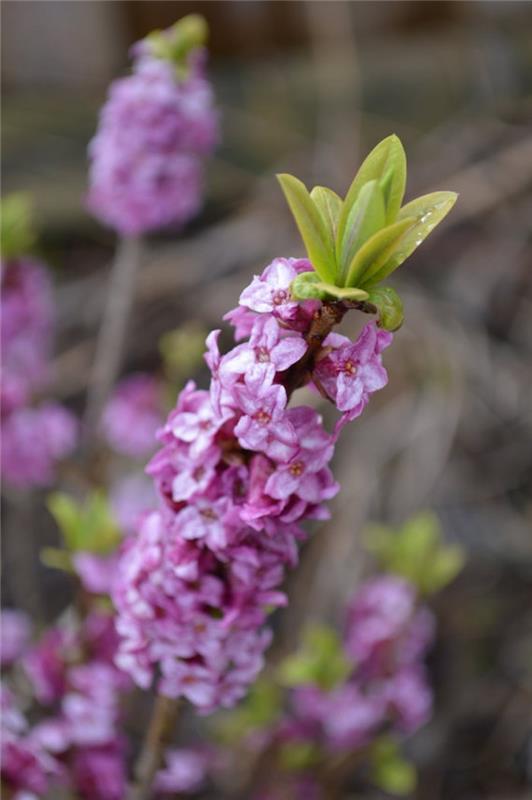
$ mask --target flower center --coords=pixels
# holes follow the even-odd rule
[[[289,468],[289,472],[295,477],[299,477],[303,473],[304,469],[303,463],[301,461],[297,461],[292,464],[291,464]]]
[[[257,361],[263,363],[270,361],[270,355],[268,349],[265,347],[256,347],[255,352]]]
[[[193,472],[193,479],[198,482],[202,479],[205,473],[205,468],[202,466],[197,466]]]
[[[352,360],[348,360],[343,363],[342,368],[343,372],[353,376],[356,374],[357,369],[356,365]]]
[[[207,419],[203,419],[205,420],[201,420],[199,424],[199,428],[204,431],[205,431],[209,430],[212,426],[211,420]]]
[[[210,521],[214,521],[218,519],[217,515],[212,508],[208,508],[201,510],[201,514],[206,520]]]
[[[257,422],[261,425],[267,425],[271,420],[271,415],[265,410],[261,409],[256,413],[254,417]]]
[[[280,305],[287,301],[288,293],[284,290],[278,290],[273,293],[272,301],[274,305]]]

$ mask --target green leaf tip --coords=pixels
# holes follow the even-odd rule
[[[344,199],[327,187],[316,186],[309,192],[301,181],[289,174],[281,174],[277,176],[306,248],[308,257],[318,278],[312,282],[308,276],[295,281],[292,288],[294,299],[319,299],[340,298],[340,289],[351,289],[355,292],[370,292],[404,262],[448,213],[456,202],[457,194],[449,191],[435,192],[415,199],[402,206],[406,183],[406,154],[397,134],[392,134],[376,145],[363,162],[351,184]]]
[[[194,50],[205,45],[208,38],[208,26],[204,17],[198,14],[190,14],[177,21],[173,26],[166,30],[155,30],[148,35],[144,41],[150,53],[153,57],[172,62],[179,78],[186,78],[188,74],[188,56]]]
[[[1,207],[1,225],[0,248],[2,258],[7,259],[16,258],[28,254],[35,242],[35,236],[32,225],[32,218],[31,199],[29,195],[24,193],[14,193],[2,198]]]

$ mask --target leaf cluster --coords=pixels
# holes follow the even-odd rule
[[[156,30],[150,33],[144,40],[152,56],[161,59],[171,62],[174,66],[178,77],[182,79],[186,78],[188,74],[188,55],[195,49],[204,45],[208,37],[208,27],[204,18],[198,14],[189,14],[178,21],[169,29],[164,31]]]
[[[382,327],[393,330],[402,323],[402,302],[393,290],[377,287],[406,260],[446,215],[455,203],[457,196],[454,192],[439,191],[419,197],[402,206],[406,183],[407,166],[404,149],[397,135],[391,135],[379,143],[365,159],[343,199],[329,188],[318,186],[309,191],[301,181],[289,174],[279,174],[278,178],[301,235],[314,270],[298,276],[291,287],[295,299],[333,299],[370,302],[377,307]]]
[[[366,533],[366,546],[374,555],[385,570],[404,577],[414,584],[423,595],[437,592],[451,582],[463,568],[465,560],[462,549],[457,545],[444,543],[440,525],[436,516],[428,511],[415,516],[405,523],[400,529],[396,530],[383,526],[371,526]]]
[[[115,550],[121,539],[120,532],[111,512],[105,494],[101,491],[94,491],[83,503],[79,503],[67,494],[59,492],[53,493],[47,497],[47,507],[54,518],[61,533],[65,549],[44,548],[41,554],[42,560],[49,566],[69,570],[72,554],[79,552],[89,552],[101,555],[109,554]]]
[[[341,640],[337,632],[328,626],[315,624],[309,627],[304,633],[302,647],[296,653],[285,658],[280,665],[278,672],[278,677],[281,684],[290,687],[313,684],[325,690],[330,690],[347,679],[353,668],[344,653]]]

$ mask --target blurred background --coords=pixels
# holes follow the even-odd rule
[[[210,27],[210,71],[222,116],[223,140],[209,168],[207,197],[202,214],[181,235],[151,237],[137,288],[123,371],[162,369],[158,343],[165,331],[191,323],[208,332],[236,302],[242,287],[275,256],[302,256],[302,247],[273,174],[284,170],[344,193],[362,156],[387,134],[397,132],[409,156],[408,198],[438,188],[461,193],[453,213],[392,280],[405,302],[406,322],[384,360],[391,376],[388,388],[374,398],[364,418],[344,432],[334,470],[344,489],[333,504],[333,518],[305,548],[302,565],[290,582],[291,607],[278,620],[276,651],[290,649],[304,620],[335,618],[345,598],[368,568],[360,536],[369,521],[399,523],[422,508],[437,512],[449,541],[459,542],[467,552],[467,569],[436,601],[440,636],[431,660],[438,709],[433,721],[410,744],[422,772],[416,797],[424,800],[529,799],[532,776],[532,405],[532,4],[524,2],[141,2],[7,2],[2,6],[3,193],[24,190],[33,196],[41,254],[52,265],[59,303],[54,394],[81,412],[115,239],[85,212],[86,152],[109,81],[127,70],[129,46],[155,28],[163,28],[193,10],[206,16]],[[29,610],[38,621],[53,618],[67,603],[69,588],[62,575],[39,564],[39,546],[56,543],[57,535],[38,493],[16,508],[4,505],[4,602]],[[198,361],[197,380],[206,380]]]

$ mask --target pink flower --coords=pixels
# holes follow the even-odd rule
[[[258,385],[253,392],[245,385],[240,384],[234,387],[234,391],[244,415],[240,419],[234,430],[242,447],[252,451],[264,452],[276,459],[290,458],[296,448],[296,432],[284,413],[287,401],[285,388],[280,385],[266,385]]]
[[[45,705],[53,704],[63,696],[66,685],[66,676],[68,652],[75,644],[75,639],[71,632],[57,628],[52,628],[46,632],[38,643],[26,653],[23,659],[23,666],[33,687],[34,692],[39,702]]]
[[[218,137],[218,125],[210,86],[203,76],[203,69],[197,57],[191,59],[189,74],[185,80],[179,80],[171,63],[144,54],[136,63],[134,73],[111,84],[107,100],[101,112],[98,130],[89,147],[90,165],[90,187],[87,202],[89,208],[97,217],[123,234],[135,235],[169,225],[182,225],[197,212],[201,202],[203,158],[213,150]]]
[[[249,343],[238,345],[223,358],[222,365],[223,374],[231,374],[244,375],[248,385],[263,383],[272,383],[276,372],[285,370],[301,358],[307,346],[303,338],[296,334],[289,334],[281,338],[281,330],[275,319],[271,317],[264,322],[258,320],[253,329]]]
[[[299,407],[288,410],[287,417],[294,426],[299,447],[296,453],[285,463],[280,463],[275,471],[268,479],[265,490],[273,498],[284,500],[296,493],[304,501],[317,504],[327,499],[335,495],[339,487],[330,480],[328,473],[324,473],[323,469],[332,456],[334,448],[332,437],[323,429],[320,416],[310,408]]]
[[[432,639],[433,633],[433,617],[427,609],[417,609],[415,591],[412,585],[402,578],[391,575],[383,575],[368,581],[360,587],[349,608],[346,636],[346,649],[349,654],[368,674],[376,675],[385,673],[391,666],[412,663],[422,657]]]
[[[216,433],[225,422],[229,415],[217,415],[211,404],[208,392],[197,392],[198,398],[194,409],[184,411],[171,414],[164,430],[170,432],[178,439],[191,445],[189,453],[193,458],[197,458],[201,453],[212,445]]]
[[[241,293],[239,301],[240,305],[259,313],[273,313],[281,319],[291,319],[297,310],[299,304],[291,298],[290,285],[299,272],[293,266],[294,259],[277,258],[265,269],[260,277],[255,276],[251,284]]]
[[[114,743],[100,747],[85,748],[77,750],[74,756],[72,764],[73,779],[76,789],[85,800],[124,800],[127,790],[127,778],[124,749],[119,743]]]
[[[353,683],[349,683],[332,691],[328,697],[322,720],[325,734],[331,747],[343,749],[355,749],[367,744],[383,722],[385,707],[379,695],[365,694]]]
[[[118,479],[111,487],[110,494],[110,505],[117,522],[124,534],[130,534],[135,531],[142,516],[152,509],[156,501],[156,495],[151,481],[142,473],[134,473]]]
[[[174,749],[166,750],[165,757],[165,768],[160,770],[156,775],[154,785],[155,791],[163,793],[188,792],[194,792],[200,789],[205,782],[207,767],[207,757],[205,753],[197,750],[189,749]]]
[[[89,592],[96,594],[110,594],[111,589],[117,565],[118,555],[102,556],[87,552],[76,552],[73,558],[74,566],[84,588]]]
[[[205,541],[211,549],[215,549],[226,547],[228,540],[226,526],[224,522],[224,518],[228,510],[228,502],[225,497],[213,502],[199,497],[193,505],[189,505],[177,514],[175,518],[175,528],[184,539],[191,540],[199,539]]]
[[[425,672],[421,665],[417,664],[404,668],[387,680],[382,687],[382,696],[388,706],[388,711],[398,728],[405,734],[412,734],[426,723],[430,719],[433,699],[432,691],[427,682]]]
[[[3,609],[0,614],[0,661],[3,667],[8,666],[20,658],[25,651],[29,642],[31,634],[31,623],[28,615],[21,611],[13,609]]]
[[[2,472],[7,482],[16,487],[45,486],[53,482],[57,463],[72,452],[77,442],[78,424],[72,413],[58,404],[47,403],[35,408],[21,408],[9,415],[2,425]]]
[[[378,329],[374,323],[369,323],[364,328],[354,345],[346,339],[344,344],[336,345],[339,337],[335,337],[332,351],[317,363],[315,376],[341,412],[346,412],[349,420],[353,419],[361,413],[367,402],[370,394],[384,387],[387,382],[387,374],[380,357],[382,350],[392,342],[392,334]],[[327,339],[324,344],[328,344]]]
[[[149,455],[155,448],[156,444],[155,434],[162,422],[163,417],[162,410],[161,387],[158,381],[148,374],[138,373],[123,379],[118,385],[104,410],[102,421],[102,429],[107,442],[116,452],[136,458]]]

